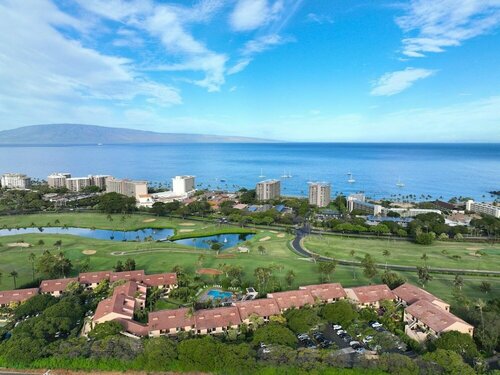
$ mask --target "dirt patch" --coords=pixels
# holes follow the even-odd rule
[[[270,230],[270,233],[274,233],[274,234],[278,233],[278,231],[272,230]]]
[[[223,272],[217,269],[209,268],[203,268],[196,270],[196,273],[202,275],[221,275]]]
[[[185,223],[181,223],[178,225],[183,226],[195,226],[195,224],[193,223],[183,222]]]
[[[88,249],[86,249],[82,251],[82,254],[87,255],[94,255],[96,252],[96,250]]]
[[[471,251],[476,251],[483,250],[483,248],[481,247],[467,247],[466,250]]]
[[[276,236],[279,238],[284,238],[285,236],[285,234],[283,233],[281,233]]]
[[[7,246],[10,247],[19,247],[26,248],[31,247],[31,244],[22,242],[17,242],[19,243],[8,243]]]
[[[236,257],[236,255],[234,254],[221,254],[216,256],[217,259],[231,259]]]
[[[188,232],[192,232],[195,230],[193,229],[183,229],[179,230],[179,232],[184,233]]]
[[[469,253],[468,255],[476,257],[481,257],[481,254],[475,253]]]
[[[158,219],[152,218],[148,219],[143,220],[143,223],[148,223],[156,221]]]
[[[269,236],[265,236],[267,237],[264,237],[260,239],[259,238],[259,242],[264,242],[269,240],[272,238]]]

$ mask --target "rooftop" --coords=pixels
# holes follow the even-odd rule
[[[354,294],[357,300],[361,303],[371,303],[380,301],[385,300],[394,300],[395,296],[393,292],[384,283],[379,285],[373,285],[349,288]]]
[[[280,309],[277,303],[274,299],[270,298],[262,298],[264,299],[259,299],[236,302],[235,305],[238,309],[242,320],[248,319],[250,316],[255,315],[262,317],[267,317],[280,314]]]
[[[78,278],[66,278],[62,279],[44,280],[43,280],[40,285],[40,290],[42,293],[63,292],[70,283],[75,281],[78,282]]]
[[[447,328],[456,323],[461,323],[472,328],[474,327],[449,312],[438,307],[429,301],[424,300],[420,300],[406,308],[406,312],[410,314],[415,318],[422,322],[436,332],[439,333],[443,331]]]
[[[449,305],[437,297],[426,291],[418,287],[408,283],[406,283],[396,288],[392,291],[395,295],[405,302],[410,305],[420,300],[425,300],[429,302],[439,301],[441,303],[449,306]]]
[[[144,284],[148,286],[154,286],[173,285],[177,284],[177,277],[176,273],[163,273],[161,274],[145,275],[143,279]]]
[[[196,329],[200,330],[209,329],[213,329],[222,327],[226,327],[241,324],[241,320],[238,309],[234,305],[229,307],[223,307],[211,309],[200,310],[196,311],[195,315]]]
[[[80,283],[98,283],[104,280],[109,280],[111,276],[112,272],[113,271],[96,271],[98,272],[94,272],[80,273],[79,278]]]
[[[270,293],[266,296],[269,298],[274,298],[276,301],[281,311],[282,310],[292,308],[299,308],[305,305],[313,305],[315,302],[313,297],[308,290],[292,290],[294,291],[289,291],[273,293]]]
[[[22,302],[38,294],[38,288],[31,288],[27,289],[9,290],[4,291],[0,291],[0,305],[7,305],[14,302]]]
[[[120,280],[128,280],[141,281],[144,279],[145,275],[144,270],[136,270],[132,271],[112,272],[110,281],[112,282]]]
[[[346,297],[346,293],[340,283],[329,283],[327,284],[320,284],[314,285],[302,286],[298,289],[309,291],[313,297],[318,299],[322,301],[326,301],[332,299],[336,299]]]
[[[149,331],[160,330],[168,330],[178,328],[186,327],[190,327],[195,325],[195,320],[194,316],[190,313],[189,308],[178,308],[180,309],[166,310],[162,310],[154,312],[149,313],[148,321]]]

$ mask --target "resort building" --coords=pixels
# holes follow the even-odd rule
[[[128,271],[114,272],[112,273],[110,278],[110,282],[114,282],[122,280],[125,280],[141,282],[144,278],[145,274],[144,270],[134,270],[132,271]]]
[[[165,289],[168,293],[173,288],[177,287],[177,277],[176,273],[163,273],[161,274],[146,275],[142,278],[142,282],[149,287],[156,287],[161,289]]]
[[[342,286],[338,283],[330,283],[326,284],[322,284],[303,286],[299,287],[300,290],[304,290],[308,291],[313,297],[316,301],[323,303],[332,303],[341,299],[345,299],[347,295]]]
[[[144,195],[148,193],[147,182],[145,181],[135,181],[127,179],[117,179],[113,177],[106,178],[106,192],[108,193],[113,192],[131,197],[138,199],[140,195]]]
[[[33,297],[39,293],[38,288],[30,288],[28,289],[20,289],[16,290],[0,291],[0,307],[7,307],[13,304],[21,303]]]
[[[271,179],[269,180],[265,180],[257,183],[256,188],[256,196],[257,200],[263,201],[280,198],[280,181],[275,179]]]
[[[174,194],[179,196],[188,195],[192,194],[195,190],[195,176],[175,176],[172,180],[172,191]]]
[[[474,327],[449,312],[439,307],[435,304],[426,300],[419,300],[406,308],[404,312],[405,332],[409,337],[424,343],[427,339],[439,337],[440,333],[451,331],[456,331],[473,336]]]
[[[293,291],[288,291],[272,293],[267,293],[267,298],[274,298],[281,312],[285,311],[292,308],[299,308],[303,307],[307,305],[314,305],[315,301],[311,293],[307,290],[291,290]]]
[[[66,178],[66,188],[70,191],[74,192],[78,192],[82,191],[85,187],[91,186],[91,178],[89,177],[74,177],[72,178]]]
[[[91,181],[91,185],[93,186],[97,186],[100,190],[105,190],[106,188],[106,182],[108,178],[113,177],[109,175],[90,175],[89,177]]]
[[[496,217],[496,218],[500,218],[500,207],[492,204],[486,203],[476,202],[472,200],[468,200],[466,203],[466,211],[477,213],[484,214]]]
[[[399,214],[401,218],[411,218],[421,214],[434,213],[441,215],[442,211],[435,209],[429,209],[407,208],[394,208],[390,207],[392,208],[382,208],[382,215],[386,215],[390,212],[397,213]]]
[[[98,305],[92,321],[97,324],[119,319],[132,320],[136,307],[136,303],[134,298],[125,294],[115,290],[112,296],[101,301]]]
[[[78,278],[62,278],[64,279],[43,280],[40,285],[40,293],[45,294],[50,294],[55,297],[61,296],[66,290],[69,284],[73,282],[78,282]]]
[[[0,184],[2,188],[19,189],[29,189],[31,186],[31,178],[24,174],[16,173],[6,173],[1,176],[0,180]]]
[[[405,307],[409,306],[416,302],[420,300],[424,300],[434,304],[444,310],[449,311],[450,305],[428,292],[420,288],[408,283],[404,283],[404,284],[396,288],[392,291],[396,297],[396,301],[400,303]]]
[[[347,197],[347,207],[349,212],[356,211],[362,212],[371,215],[380,215],[382,212],[382,206],[366,202],[366,198],[364,194],[353,194]]]
[[[329,205],[331,200],[331,186],[329,183],[321,182],[310,182],[309,185],[309,204],[314,205],[318,207],[325,207]]]
[[[267,322],[271,316],[279,315],[281,312],[279,307],[275,299],[269,298],[265,298],[261,299],[256,299],[237,302],[233,303],[238,309],[242,322],[246,324],[250,324],[252,316],[257,316],[264,319]]]
[[[350,288],[344,289],[348,299],[359,307],[361,308],[370,307],[376,308],[380,307],[380,302],[387,300],[395,300],[396,297],[392,291],[384,283],[379,285],[373,285]]]
[[[56,188],[62,188],[66,187],[66,179],[71,178],[71,174],[69,173],[51,173],[47,178],[47,182],[49,187]]]
[[[192,311],[188,308],[178,308],[180,309],[164,310],[149,313],[148,322],[149,337],[157,337],[163,335],[174,335],[180,332],[195,330],[195,319]]]
[[[221,333],[226,331],[229,329],[237,329],[241,323],[241,319],[239,313],[238,308],[234,306],[222,307],[211,309],[197,310],[194,315],[195,321],[196,333],[200,334]]]
[[[96,271],[98,272],[94,272],[80,273],[79,278],[79,282],[86,288],[91,289],[95,289],[101,282],[105,280],[109,281],[113,272],[111,271]]]

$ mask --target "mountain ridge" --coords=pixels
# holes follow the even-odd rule
[[[81,145],[104,144],[151,144],[174,143],[271,143],[277,141],[268,139],[236,136],[227,136],[203,134],[175,133],[166,133],[133,129],[82,124],[68,124],[50,124],[30,125],[12,129],[0,131],[0,145]]]

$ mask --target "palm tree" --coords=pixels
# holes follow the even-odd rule
[[[355,257],[355,253],[356,253],[354,249],[351,249],[350,254],[350,255],[353,259],[352,269],[353,275],[353,279],[356,279],[355,266],[354,261]]]
[[[483,333],[484,335],[484,329],[485,329],[484,325],[483,310],[486,305],[486,304],[482,299],[478,299],[476,302],[476,307],[479,309],[481,318],[481,322]]]
[[[421,255],[421,259],[425,262],[423,263],[426,264],[428,259],[429,259],[426,253],[424,252],[422,256]]]
[[[390,257],[391,254],[389,250],[385,249],[382,253],[383,255],[386,259],[385,269],[387,270],[387,258]]]
[[[14,270],[12,271],[11,271],[9,275],[13,278],[14,289],[18,288],[17,287],[17,283],[16,280],[18,276],[18,272]]]
[[[35,278],[35,264],[36,256],[34,252],[30,253],[28,258],[31,263],[32,271],[32,279],[34,282]]]
[[[461,275],[457,274],[453,282],[454,287],[460,290],[462,289],[464,282],[463,277]]]
[[[0,272],[0,286],[2,282],[3,273],[1,272]]]

